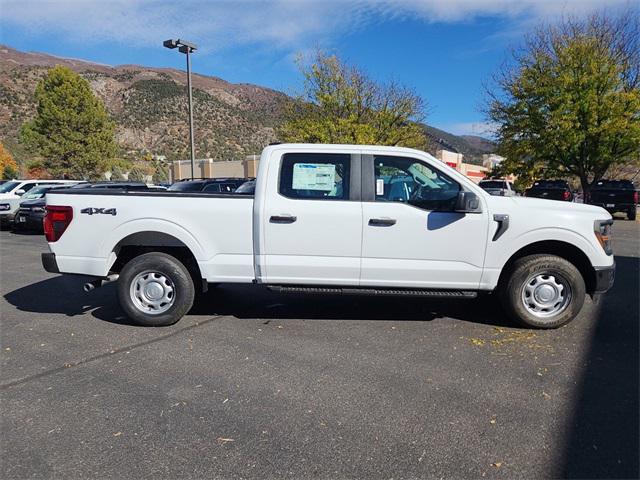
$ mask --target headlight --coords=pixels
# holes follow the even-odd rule
[[[4,203],[0,204],[0,211],[6,211],[10,210],[11,206],[9,205],[11,204]]]
[[[596,221],[594,225],[594,232],[597,238],[603,249],[607,255],[612,255],[611,228],[614,220],[603,220],[599,221]]]

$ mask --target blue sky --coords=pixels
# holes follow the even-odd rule
[[[581,16],[600,9],[616,10],[634,4],[626,0],[346,0],[307,1],[303,0],[256,1],[252,0],[220,1],[188,0],[173,3],[154,0],[0,0],[0,42],[21,50],[43,52],[113,65],[130,64],[184,68],[184,56],[161,47],[162,39],[182,37],[197,43],[201,47],[192,60],[194,71],[231,81],[259,84],[292,94],[299,92],[302,80],[294,62],[298,53],[308,54],[318,48],[337,54],[349,62],[358,65],[379,81],[394,79],[415,89],[428,103],[427,123],[454,133],[487,135],[490,131],[480,110],[483,99],[483,85],[507,57],[508,48],[519,43],[525,33],[541,22],[555,22],[564,15]]]

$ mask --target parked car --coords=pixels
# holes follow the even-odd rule
[[[593,295],[607,291],[613,283],[615,266],[611,244],[611,214],[596,206],[490,195],[459,172],[453,171],[425,152],[405,148],[352,145],[324,145],[284,144],[265,147],[260,160],[256,194],[196,195],[180,192],[107,191],[87,188],[48,192],[44,228],[50,251],[42,254],[43,267],[50,272],[95,276],[84,288],[91,289],[116,280],[118,298],[127,317],[144,326],[172,325],[190,310],[197,289],[206,291],[208,284],[231,283],[261,284],[280,292],[460,298],[474,298],[480,292],[495,292],[509,316],[531,327],[555,328],[572,320],[580,311],[587,293]],[[406,199],[383,198],[387,187],[381,173],[392,178],[411,177],[410,193]]]
[[[42,222],[45,212],[45,196],[49,191],[73,187],[80,184],[59,184],[55,185],[45,185],[33,188],[21,197],[18,209],[14,217],[12,228],[15,231],[22,231],[29,230],[43,232],[43,226]]]
[[[536,180],[531,188],[525,189],[524,196],[528,197],[541,198],[553,200],[572,202],[574,200],[574,196],[568,182],[563,180]]]
[[[634,183],[630,180],[600,180],[593,185],[589,196],[588,203],[605,208],[609,213],[624,212],[629,220],[635,220],[638,203],[638,191]]]
[[[166,188],[154,185],[149,185],[143,182],[115,181],[99,181],[101,182],[87,183],[80,184],[74,187],[78,189],[105,189],[114,190],[137,191],[166,191]]]
[[[67,180],[12,180],[0,185],[0,227],[4,228],[12,224],[16,213],[23,196],[32,189],[39,186],[60,184],[71,185],[79,183],[79,181]]]
[[[515,188],[512,183],[506,180],[481,180],[479,183],[480,188],[481,188],[491,195],[500,196],[514,196],[518,194]]]
[[[214,193],[231,193],[233,192],[244,183],[250,179],[242,178],[209,178],[206,179],[182,180],[171,185],[168,190],[174,192],[189,192]]]

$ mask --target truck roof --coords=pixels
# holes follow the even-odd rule
[[[403,147],[391,146],[367,145],[345,144],[333,144],[299,143],[284,143],[266,146],[263,152],[277,150],[311,150],[316,151],[321,150],[332,151],[334,150],[342,152],[352,152],[356,153],[360,151],[387,151],[390,153],[400,153],[413,154],[417,153],[432,156],[426,152],[421,150]]]

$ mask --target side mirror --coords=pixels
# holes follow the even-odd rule
[[[455,212],[462,213],[480,213],[481,211],[479,198],[475,193],[467,191],[459,191],[455,206]]]
[[[19,189],[14,192],[16,196],[21,196],[25,194],[25,190],[21,189]]]

